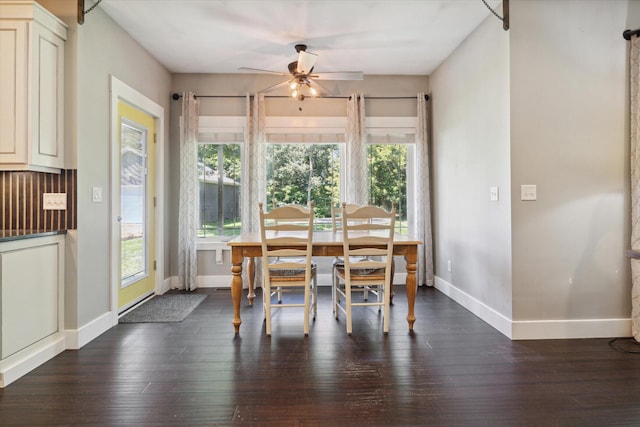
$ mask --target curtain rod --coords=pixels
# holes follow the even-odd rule
[[[239,95],[193,95],[197,98],[245,98],[245,96]],[[367,96],[366,99],[415,99],[415,96],[394,97]],[[351,96],[322,96],[318,98],[341,99],[351,99]],[[172,100],[179,100],[183,96],[178,93],[172,93]],[[281,96],[274,95],[270,96],[264,96],[267,98],[292,98],[289,96]],[[425,100],[430,100],[429,95],[425,95]],[[250,95],[248,96],[252,97],[255,95]],[[311,98],[304,98],[307,99],[313,99]]]
[[[633,35],[640,37],[640,29],[632,30],[628,30],[628,29],[623,32],[623,37],[624,39],[629,41]]]

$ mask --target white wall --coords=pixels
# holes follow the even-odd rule
[[[78,215],[78,321],[80,325],[89,322],[110,309],[109,249],[110,235],[110,208],[107,196],[104,203],[92,203],[91,195],[93,186],[102,187],[104,196],[110,194],[110,98],[109,83],[111,74],[165,108],[165,115],[169,110],[171,77],[169,72],[104,13],[99,7],[85,17],[85,23],[78,28]]]
[[[554,1],[512,2],[510,35],[512,191],[513,255],[513,320],[613,319],[628,318],[630,313],[630,279],[628,262],[622,254],[629,241],[629,196],[628,139],[626,135],[626,45],[621,35],[627,20],[627,1]],[[538,201],[522,202],[519,198],[520,184],[537,184]]]
[[[545,338],[624,335],[629,333],[630,295],[629,263],[622,254],[629,242],[629,187],[626,74],[626,45],[621,35],[639,1],[622,1],[535,0],[510,2],[510,30],[501,34],[501,24],[491,16],[431,77],[434,112],[436,273],[444,290],[511,338]],[[500,202],[494,206],[478,195],[496,179],[502,179]],[[538,201],[520,201],[520,185],[537,184]],[[453,273],[446,272],[446,261],[453,260]],[[506,136],[493,129],[497,126],[507,132]]]
[[[509,34],[502,30],[501,22],[491,15],[430,77],[432,104],[434,199],[434,241],[436,285],[445,292],[454,291],[470,301],[478,301],[485,305],[485,310],[495,311],[506,317],[511,317],[511,256],[509,110]],[[499,186],[499,201],[490,201],[491,186]],[[452,271],[447,271],[449,259]]]
[[[171,74],[98,7],[88,14],[83,25],[77,25],[75,2],[61,2],[57,0],[42,0],[42,4],[63,20],[69,27],[69,41],[66,45],[65,72],[65,105],[67,154],[67,167],[78,169],[77,195],[78,205],[78,229],[68,233],[67,242],[65,305],[65,327],[69,330],[80,330],[110,312],[110,206],[109,202],[110,186],[110,74],[114,76],[163,107],[165,111],[165,134],[168,135],[171,79]],[[91,188],[95,186],[103,187],[103,203],[92,203]],[[167,247],[164,255],[167,260],[169,252]]]

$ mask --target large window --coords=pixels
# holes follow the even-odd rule
[[[317,229],[331,229],[331,206],[345,201],[345,158],[347,150],[345,139],[346,119],[332,117],[314,118],[268,117],[265,135],[265,200],[267,210],[286,204],[308,205],[310,201],[314,202]],[[227,240],[242,233],[241,214],[243,208],[241,195],[244,130],[244,117],[200,117],[198,154],[199,210],[198,236],[219,240]],[[415,117],[396,117],[386,118],[375,117],[367,119],[368,202],[389,210],[395,201],[398,213],[396,231],[406,234],[414,230],[415,218],[414,195],[417,190],[414,179],[415,165]]]
[[[242,233],[241,218],[242,146],[244,139],[244,117],[200,116],[199,121],[197,169],[198,189],[198,225],[197,233],[198,237],[222,241],[228,240]]]
[[[207,143],[198,145],[199,212],[198,237],[215,237],[223,239],[241,234],[241,169],[240,156],[241,148],[239,144],[217,144]]]
[[[266,192],[268,209],[287,204],[296,204],[307,205],[313,199],[317,228],[330,228],[331,205],[340,202],[340,144],[298,143],[271,143],[267,145]]]
[[[416,213],[415,202],[415,194],[418,190],[415,178],[415,137],[416,117],[370,117],[366,119],[369,198],[370,203],[391,210],[392,202],[396,203],[397,216],[396,221],[396,231],[403,234],[407,234],[415,230]]]
[[[390,210],[395,201],[397,214],[396,223],[396,231],[404,234],[408,233],[408,207],[407,192],[408,160],[407,155],[409,146],[405,144],[367,144],[368,169],[369,203]]]

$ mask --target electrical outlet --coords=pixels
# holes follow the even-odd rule
[[[43,210],[67,210],[67,193],[43,193]]]

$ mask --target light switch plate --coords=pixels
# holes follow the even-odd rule
[[[92,202],[97,203],[103,202],[102,201],[102,187],[92,187]]]
[[[521,200],[524,201],[533,201],[537,200],[537,186],[535,185],[521,185]]]
[[[67,210],[67,193],[43,193],[43,210]]]
[[[490,189],[490,201],[498,201],[499,199],[499,191],[498,186],[491,186]]]

